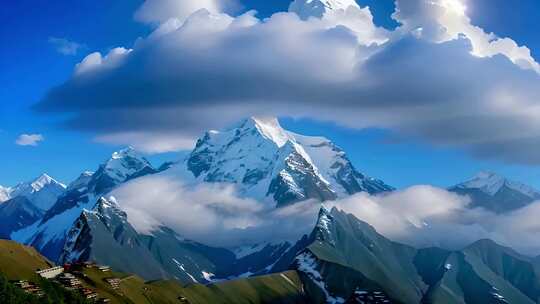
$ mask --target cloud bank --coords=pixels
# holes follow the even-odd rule
[[[50,91],[36,107],[43,112],[70,113],[72,118],[64,123],[71,128],[97,133],[99,137],[125,142],[144,132],[146,138],[159,138],[160,134],[175,134],[183,139],[196,138],[203,130],[223,127],[249,115],[271,115],[309,118],[332,122],[352,128],[383,128],[403,136],[417,138],[437,146],[460,148],[477,157],[521,164],[540,164],[540,110],[537,100],[540,95],[539,65],[525,46],[518,46],[511,38],[501,38],[472,24],[467,14],[466,2],[459,0],[397,0],[393,18],[402,24],[395,31],[388,31],[375,26],[370,10],[353,5],[314,17],[290,12],[278,13],[264,20],[257,19],[252,11],[236,17],[222,13],[216,1],[169,1],[147,0],[136,14],[140,20],[161,23],[148,37],[138,40],[132,48],[117,48],[106,54],[92,53],[76,67],[72,78]],[[170,3],[183,3],[181,8],[167,8]],[[157,144],[155,140],[149,143],[148,151]]]
[[[318,210],[311,202],[307,202],[281,209],[277,209],[273,206],[269,206],[248,198],[242,198],[237,195],[233,185],[221,184],[203,184],[195,186],[187,184],[178,179],[165,176],[149,176],[137,179],[122,186],[112,192],[118,203],[127,213],[129,222],[141,233],[148,234],[161,226],[166,226],[174,230],[183,237],[216,246],[225,246],[230,247],[265,242],[280,242],[286,240],[293,242],[303,235],[309,233],[315,224]]]
[[[228,247],[265,242],[296,241],[304,234],[309,234],[315,225],[320,203],[309,201],[278,209],[260,202],[238,196],[233,185],[219,184],[202,184],[195,186],[186,183],[176,177],[158,175],[140,178],[121,186],[111,194],[128,214],[128,220],[139,232],[148,233],[163,225],[171,228],[184,237],[211,245]],[[328,207],[337,207],[372,225],[378,232],[393,240],[419,247],[438,246],[449,249],[460,249],[475,241],[488,238],[529,255],[540,255],[540,240],[537,236],[540,226],[536,216],[540,210],[540,201],[510,213],[499,215],[479,208],[473,209],[468,208],[469,198],[436,187],[420,185],[381,196],[373,196],[362,192],[341,200],[324,203]]]

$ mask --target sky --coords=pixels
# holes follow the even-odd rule
[[[182,155],[168,150],[185,150],[206,129],[223,127],[251,114],[277,114],[286,129],[308,135],[323,135],[344,149],[358,169],[399,188],[417,184],[428,184],[445,187],[467,179],[480,170],[490,170],[540,188],[539,149],[540,128],[537,123],[538,72],[535,59],[540,56],[540,38],[535,31],[540,25],[540,16],[534,0],[525,0],[510,4],[501,0],[439,0],[445,12],[434,11],[421,0],[401,1],[400,16],[392,16],[397,4],[390,0],[358,0],[359,9],[348,16],[339,14],[316,21],[295,19],[285,14],[273,14],[287,11],[290,1],[246,0],[242,2],[198,1],[220,17],[209,21],[204,13],[192,17],[166,14],[189,11],[189,2],[175,10],[158,10],[176,1],[172,0],[122,1],[36,1],[23,0],[6,3],[0,13],[3,25],[0,29],[0,148],[1,154],[0,185],[10,186],[33,178],[44,172],[67,183],[86,170],[93,170],[114,151],[129,143],[141,147],[155,165]],[[457,2],[466,6],[465,16],[458,7],[444,5]],[[491,32],[502,38],[510,37],[497,45]],[[519,46],[527,46],[531,54],[527,56]],[[247,13],[251,8],[259,12],[253,16]],[[228,27],[230,22],[236,22],[238,27]]]

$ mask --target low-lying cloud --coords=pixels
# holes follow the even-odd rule
[[[281,209],[247,198],[240,198],[236,193],[233,185],[219,184],[203,184],[195,186],[183,182],[177,179],[165,176],[150,176],[137,179],[120,187],[111,194],[115,197],[122,208],[127,212],[129,221],[139,232],[148,234],[161,226],[166,226],[174,230],[183,237],[216,246],[234,246],[266,242],[295,241],[301,236],[308,233],[315,226],[317,210],[310,201]]]
[[[159,175],[140,178],[120,187],[112,193],[128,215],[129,222],[141,233],[150,233],[160,226],[168,226],[184,237],[211,245],[228,247],[265,242],[296,241],[303,235],[312,232],[320,206],[318,202],[308,201],[279,209],[270,204],[238,196],[233,185],[221,184],[201,184],[196,186],[168,176]],[[468,208],[469,198],[433,186],[419,185],[384,195],[373,196],[365,193],[359,193],[341,200],[324,203],[328,207],[337,207],[372,225],[378,232],[393,240],[419,247],[437,246],[449,249],[460,249],[478,240],[488,238],[529,255],[540,255],[540,241],[537,237],[540,225],[534,215],[540,213],[540,202],[536,202],[522,209],[500,215],[479,208],[473,209]]]

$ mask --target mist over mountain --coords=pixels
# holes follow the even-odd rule
[[[458,264],[465,268],[473,262],[462,259],[461,250],[486,239],[514,248],[513,257],[532,263],[532,256],[540,254],[540,242],[535,234],[539,227],[535,215],[540,205],[535,199],[539,192],[531,187],[508,180],[493,173],[480,173],[471,180],[446,189],[425,185],[396,189],[357,170],[345,152],[326,138],[300,135],[283,129],[276,118],[248,118],[223,131],[207,131],[197,142],[194,149],[182,159],[167,163],[157,169],[131,147],[114,153],[93,172],[86,171],[67,186],[59,184],[62,192],[48,210],[44,210],[30,198],[40,197],[36,193],[48,190],[47,184],[57,185],[53,179],[45,175],[32,184],[31,196],[21,194],[0,204],[0,215],[4,220],[2,236],[34,247],[49,259],[61,264],[94,261],[109,265],[120,271],[137,274],[147,280],[174,279],[186,284],[203,283],[262,275],[294,269],[299,272],[311,298],[337,302],[350,297],[362,298],[364,294],[414,303],[424,298],[439,298],[445,292],[435,286],[447,279],[426,277],[425,271],[444,272]],[[359,252],[344,244],[364,239],[354,227],[368,224],[367,232],[380,242],[382,253],[371,253],[358,260]],[[496,292],[467,291],[465,285],[459,285],[466,297],[493,298]],[[515,294],[498,291],[501,297],[525,299],[532,291],[524,289]],[[354,223],[343,231],[334,227],[336,218]],[[336,277],[334,272],[343,274],[348,283]],[[367,267],[370,263],[380,265],[381,269]],[[368,251],[373,251],[375,245],[365,244]],[[522,284],[505,277],[509,284]],[[387,257],[388,250],[396,250],[391,257]],[[492,283],[493,288],[508,288]],[[403,259],[407,262],[393,270]]]

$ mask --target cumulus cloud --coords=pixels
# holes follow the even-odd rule
[[[16,139],[15,143],[18,145],[23,146],[37,146],[40,142],[44,141],[44,137],[40,134],[22,134]]]
[[[48,42],[52,45],[53,45],[56,51],[61,54],[66,55],[72,56],[77,54],[81,49],[85,47],[84,45],[73,41],[71,41],[65,38],[51,37],[49,37]]]
[[[312,231],[320,206],[319,202],[307,201],[276,210],[274,206],[239,195],[232,184],[193,184],[179,177],[162,174],[140,178],[121,186],[111,194],[128,214],[128,220],[140,232],[149,233],[160,226],[170,227],[184,237],[211,245],[231,247],[268,241],[273,242],[288,241],[293,242]],[[535,216],[540,210],[540,201],[506,214],[496,214],[480,208],[472,209],[468,207],[470,199],[432,186],[420,185],[383,195],[370,195],[366,193],[359,193],[343,199],[324,203],[328,207],[334,207],[352,214],[371,225],[381,234],[393,240],[419,247],[439,246],[448,249],[460,249],[478,240],[489,238],[503,245],[511,247],[525,254],[540,255],[540,241],[537,237],[540,226]]]
[[[403,25],[400,30],[415,32],[425,38],[438,42],[443,42],[457,39],[459,35],[463,35],[471,41],[472,48],[471,53],[476,56],[483,57],[491,57],[500,54],[505,56],[517,65],[527,69],[532,69],[540,73],[540,66],[531,55],[530,50],[524,46],[518,46],[516,42],[509,38],[501,38],[493,33],[487,33],[481,28],[472,24],[470,19],[467,15],[467,1],[463,0],[439,0],[433,1],[417,0],[413,1],[407,0],[396,0],[396,7],[397,9],[393,16],[395,20],[399,20]]]
[[[98,133],[101,137],[121,133],[159,132],[181,134],[181,138],[196,138],[203,130],[222,127],[249,115],[268,115],[304,117],[334,122],[352,128],[384,128],[403,136],[418,138],[435,145],[461,148],[475,156],[523,164],[540,164],[540,154],[534,152],[540,148],[540,110],[536,102],[540,93],[538,65],[526,47],[517,45],[512,39],[499,37],[473,25],[467,16],[466,3],[456,0],[413,0],[396,2],[397,9],[393,17],[403,25],[394,31],[388,31],[374,26],[370,9],[352,6],[326,14],[318,18],[300,18],[296,13],[279,13],[261,21],[251,12],[235,17],[215,12],[211,5],[182,18],[166,16],[152,34],[136,42],[132,49],[103,55],[98,53],[91,54],[78,65],[72,78],[49,92],[37,106],[39,110],[74,114],[65,124],[72,128]]]

